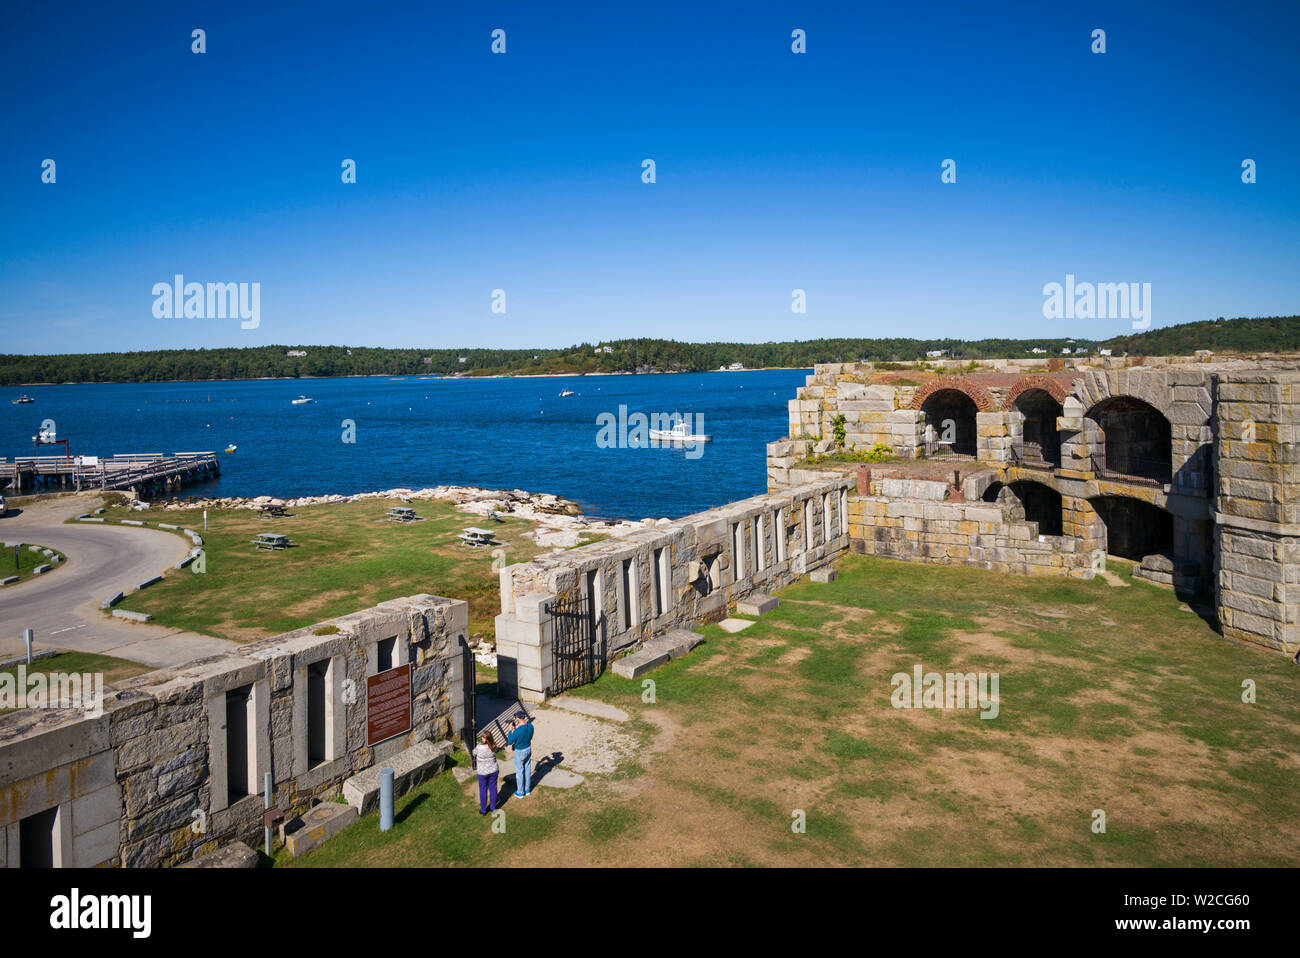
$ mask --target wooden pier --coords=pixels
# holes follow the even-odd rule
[[[144,497],[168,493],[186,483],[216,478],[221,473],[216,451],[187,452],[116,455],[108,458],[51,456],[16,457],[12,460],[0,458],[0,485],[7,496],[54,490],[132,490]]]

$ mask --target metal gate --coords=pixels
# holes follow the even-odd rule
[[[604,671],[605,659],[604,650],[596,640],[597,628],[592,616],[591,597],[584,595],[559,598],[551,603],[550,612],[554,625],[553,658],[553,682],[546,694],[555,695],[594,681]]]
[[[464,725],[461,731],[461,735],[468,751],[472,753],[476,745],[477,729],[477,710],[476,660],[473,651],[466,639],[462,636],[460,640],[463,697],[464,705]]]

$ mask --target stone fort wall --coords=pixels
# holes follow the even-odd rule
[[[661,520],[638,532],[507,567],[501,571],[502,613],[495,619],[499,675],[502,691],[532,702],[543,699],[554,682],[552,655],[555,632],[554,609],[579,597],[585,600],[599,648],[607,659],[658,634],[724,618],[729,606],[753,593],[780,588],[815,568],[831,563],[849,548],[851,478],[830,474],[789,489],[755,497],[673,521]]]
[[[23,820],[54,811],[54,865],[58,867],[178,865],[234,839],[261,847],[264,774],[272,774],[275,804],[290,818],[307,810],[315,801],[337,795],[344,780],[419,743],[453,737],[464,725],[464,684],[460,664],[468,617],[466,602],[420,594],[329,621],[338,633],[315,636],[315,626],[249,644],[235,654],[216,656],[179,669],[153,672],[106,689],[103,714],[93,718],[73,709],[28,709],[0,717],[0,864],[18,867]],[[411,664],[412,731],[369,747],[366,743],[366,677],[377,672],[381,647],[393,665]],[[245,769],[252,794],[231,797],[229,783],[228,697],[231,691],[247,696],[247,736],[235,743],[247,749]],[[324,755],[309,761],[308,685],[312,668],[325,684]]]
[[[885,382],[868,364],[820,364],[790,404],[790,436],[768,446],[768,489],[786,489],[854,468],[833,462],[837,451],[865,451],[882,442],[903,464],[894,471],[952,448],[936,445],[940,416],[950,416],[954,397],[971,419],[969,457],[952,457],[948,465],[965,472],[941,494],[919,494],[917,484],[884,490],[879,476],[891,467],[871,466],[875,485],[858,483],[850,501],[851,549],[864,553],[926,562],[958,562],[1005,571],[1087,576],[1086,567],[1103,568],[1106,554],[1137,550],[1135,574],[1174,588],[1187,596],[1212,595],[1225,636],[1292,655],[1300,651],[1299,470],[1300,374],[1292,357],[1222,361],[1146,360],[1138,367],[1117,359],[1053,372],[952,370],[921,385]],[[1027,489],[1045,489],[1060,499],[1053,516],[1018,514],[1014,500]],[[973,518],[969,501],[981,497],[1010,508],[997,523],[979,505]],[[832,439],[836,418],[844,416],[843,449]]]

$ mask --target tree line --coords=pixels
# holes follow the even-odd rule
[[[1108,339],[988,339],[841,338],[759,343],[692,343],[646,338],[579,344],[559,349],[406,349],[307,345],[43,355],[0,355],[0,382],[7,386],[47,382],[141,382],[351,376],[583,374],[587,373],[700,372],[740,363],[745,367],[810,367],[818,363],[868,361],[912,363],[939,349],[953,359],[1056,357],[1066,348],[1095,355],[1098,349],[1110,348],[1114,355],[1187,355],[1204,348],[1217,352],[1300,352],[1300,316],[1209,320],[1161,328]]]

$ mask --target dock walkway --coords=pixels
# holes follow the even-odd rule
[[[101,491],[134,489],[142,497],[172,490],[183,483],[215,478],[221,473],[216,451],[187,452],[136,454],[121,454],[101,459],[92,457],[36,456],[0,459],[0,484],[8,483],[3,491],[9,496],[55,489],[92,490]]]

